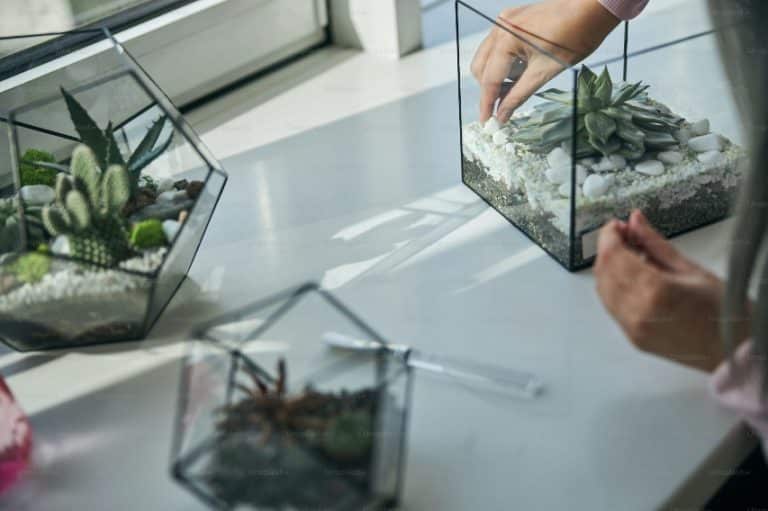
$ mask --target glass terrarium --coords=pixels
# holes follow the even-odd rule
[[[400,496],[405,458],[406,421],[411,399],[411,371],[402,355],[390,349],[382,338],[331,295],[311,283],[243,308],[201,327],[183,364],[172,456],[172,471],[176,480],[214,509],[307,510],[339,510],[384,509],[396,506]],[[381,344],[381,348],[368,352],[343,351],[327,346],[326,339],[340,337]]]
[[[0,139],[0,340],[20,351],[50,349],[143,338],[186,276],[226,181],[226,174],[163,92],[108,32],[98,30],[22,37],[47,43],[44,60],[29,69],[0,60],[0,115],[0,128],[6,135]],[[57,50],[57,38],[79,44]]]
[[[705,31],[646,49],[635,47],[628,24],[618,29],[584,65],[570,67],[549,47],[552,43],[511,24],[499,15],[499,2],[494,0],[470,2],[456,1],[462,167],[462,181],[568,270],[583,269],[595,260],[598,229],[610,218],[625,218],[635,209],[641,209],[659,231],[670,237],[722,219],[729,214],[739,184],[745,152],[741,145],[743,138],[725,73],[719,60],[715,32]],[[473,59],[490,30],[499,38],[513,38],[527,56],[510,64],[510,72],[493,97],[505,98],[534,58],[551,70],[552,79],[515,110],[509,121],[499,122],[498,115],[481,120],[479,107],[483,90],[472,71]]]

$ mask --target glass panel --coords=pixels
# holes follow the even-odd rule
[[[62,32],[76,29],[99,21],[134,7],[142,5],[157,4],[161,5],[166,2],[154,0],[3,0],[2,10],[0,18],[0,34],[7,35],[54,33],[61,35]],[[0,38],[0,58],[36,45],[47,40],[57,37],[57,34],[42,38]]]
[[[345,336],[353,339],[380,340],[378,336],[330,296],[310,285],[275,297],[208,324],[202,332],[210,341],[196,342],[185,362],[175,440],[174,473],[179,481],[207,502],[220,507],[242,506],[263,509],[371,509],[398,501],[404,452],[405,419],[410,397],[409,371],[401,357],[380,349],[369,352],[343,352],[325,346],[323,340],[329,336]],[[225,347],[240,346],[231,351]]]
[[[570,202],[572,165],[567,152],[574,128],[573,104],[574,100],[574,76],[565,65],[530,40],[533,36],[515,30],[499,18],[496,22],[467,4],[459,3],[457,8],[459,37],[459,79],[462,132],[462,176],[465,184],[563,264],[568,266],[570,258]],[[476,68],[477,77],[473,75],[472,64],[484,39],[493,30],[521,53],[520,59],[510,63],[510,72],[499,91],[490,91],[495,96],[505,97],[525,68],[527,59],[536,58],[545,60],[554,77],[539,90],[558,89],[556,103],[534,95],[519,106],[510,120],[502,125],[494,117],[481,123],[479,107],[483,90],[480,84],[482,72]],[[475,34],[478,23],[485,23],[486,30]],[[544,118],[546,123],[540,126],[535,121]],[[465,25],[471,34],[464,36]]]
[[[459,1],[457,8],[462,128],[463,179],[465,183],[570,271],[590,265],[596,253],[598,229],[610,218],[627,218],[633,209],[641,209],[657,228],[669,237],[721,219],[729,213],[741,176],[738,163],[744,158],[744,137],[712,32],[688,33],[703,26],[697,22],[687,28],[679,39],[623,56],[623,42],[616,39],[619,29],[590,58],[587,65],[561,73],[515,111],[511,121],[502,125],[493,120],[484,124],[477,121],[482,89],[472,71],[472,63],[485,34],[494,29],[499,41],[517,35],[514,28],[483,14],[487,12]],[[542,50],[517,42],[510,44],[520,54],[542,57]],[[510,87],[526,64],[525,59],[519,65],[513,64],[505,87]],[[480,18],[489,26],[485,33],[465,35],[462,26],[475,30]],[[496,4],[490,0],[471,5]],[[600,59],[613,52],[614,58]]]
[[[654,226],[667,236],[673,236],[725,218],[730,212],[742,176],[739,162],[746,156],[743,146],[745,138],[727,78],[721,63],[714,32],[701,35],[629,56],[627,63],[629,85],[641,82],[648,89],[620,108],[633,114],[632,124],[646,134],[642,148],[619,166],[598,171],[607,186],[603,193],[593,198],[578,193],[576,210],[578,214],[575,265],[582,266],[589,263],[596,250],[597,228],[610,218],[627,218],[633,209],[641,209]],[[621,62],[613,62],[608,67],[614,77],[620,76]],[[579,160],[592,173],[597,168]]]
[[[0,263],[6,278],[0,292],[7,318],[8,332],[0,331],[16,349],[31,349],[17,339],[17,324],[44,324],[32,345],[39,349],[142,338],[176,290],[189,267],[227,178],[173,105],[107,32],[95,31],[102,38],[86,49],[98,57],[74,64],[66,54],[42,67],[0,82],[1,115],[9,140],[0,175],[0,219],[3,223]],[[34,261],[35,279],[19,275],[19,261]],[[21,312],[19,306],[32,297],[49,308],[31,307]],[[67,315],[67,322],[62,322],[57,311]]]

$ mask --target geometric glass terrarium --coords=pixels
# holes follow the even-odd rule
[[[589,266],[595,259],[598,229],[610,218],[625,218],[635,209],[641,209],[655,227],[667,236],[674,236],[725,218],[729,213],[741,180],[741,163],[746,156],[741,144],[741,129],[731,100],[727,79],[719,62],[715,32],[702,33],[648,49],[629,52],[628,30],[625,34],[624,48],[601,48],[587,64],[572,68],[544,49],[535,37],[460,0],[456,2],[462,166],[462,182],[571,272]],[[481,88],[471,70],[472,57],[491,28],[501,37],[515,38],[532,55],[549,61],[560,72],[514,112],[509,121],[501,124],[495,116],[482,123],[479,114]],[[527,64],[521,58],[502,86],[502,94],[512,88]]]
[[[168,98],[116,40],[107,31],[93,30],[62,34],[82,41],[80,49],[58,53],[54,44],[53,58],[29,70],[22,69],[0,83],[0,235],[0,340],[19,351],[53,349],[144,338],[185,277],[226,182],[226,175]],[[25,40],[49,40],[50,36],[25,36]]]
[[[174,479],[214,509],[332,510],[385,509],[395,507],[400,497],[404,469],[407,420],[411,397],[411,371],[402,355],[386,348],[384,340],[331,295],[311,283],[276,295],[201,326],[183,364],[171,462]],[[380,342],[382,347],[372,352],[339,351],[324,345],[328,336]]]

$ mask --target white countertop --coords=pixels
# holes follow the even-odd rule
[[[231,176],[189,278],[146,341],[60,353],[19,355],[0,350],[0,368],[33,420],[37,450],[34,474],[0,505],[8,510],[202,510],[201,504],[171,480],[168,467],[180,356],[184,351],[185,332],[201,320],[306,280],[319,280],[388,338],[431,351],[536,371],[546,382],[549,391],[536,401],[500,400],[418,372],[409,433],[405,510],[603,509],[642,510],[659,508],[694,475],[699,499],[725,479],[734,462],[753,444],[734,417],[722,410],[707,396],[706,375],[635,351],[598,303],[590,270],[570,275],[460,183],[454,47],[449,43],[394,63],[339,49],[326,49],[252,87],[244,88],[190,116]],[[723,269],[728,221],[680,237],[674,242],[686,253],[717,272]],[[700,504],[695,496],[681,502],[692,508]]]

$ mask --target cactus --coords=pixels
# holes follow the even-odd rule
[[[18,200],[16,199],[0,199],[0,254],[3,254],[16,251],[20,249],[21,238],[20,234]],[[27,229],[27,236],[30,246],[35,246],[46,239],[45,232],[40,216],[40,208],[26,208],[25,215],[25,221]]]
[[[130,180],[127,171],[123,166],[112,164],[102,173],[95,154],[88,146],[80,145],[74,150],[71,160],[70,175],[58,174],[56,185],[56,197],[54,205],[43,207],[42,218],[45,227],[51,236],[65,235],[69,237],[72,257],[106,266],[114,266],[132,254],[128,239],[128,230],[126,221],[122,215],[122,210],[130,198]]]
[[[155,120],[135,150],[126,161],[120,152],[111,122],[103,131],[78,101],[62,87],[61,89],[73,124],[80,137],[81,142],[92,149],[99,167],[104,168],[114,165],[125,167],[130,177],[130,188],[132,197],[138,189],[142,170],[167,150],[173,140],[173,132],[158,146],[158,140],[169,120],[165,115]]]
[[[577,116],[576,156],[580,158],[597,154],[606,156],[617,154],[630,159],[638,159],[644,155],[647,147],[658,151],[679,144],[673,134],[680,126],[684,119],[673,114],[664,106],[651,101],[645,93],[649,87],[641,82],[614,86],[606,67],[598,78],[587,66],[583,66],[579,74],[576,100]],[[511,136],[512,140],[529,146],[533,152],[546,153],[564,143],[569,144],[573,134],[574,97],[572,93],[556,89],[549,89],[536,95],[549,101],[535,105],[532,115],[512,121],[516,129]]]

